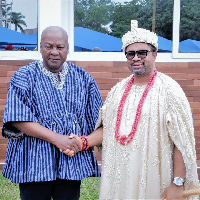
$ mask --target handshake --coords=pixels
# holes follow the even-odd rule
[[[68,149],[64,150],[64,152],[61,148],[60,151],[61,152],[62,152],[67,155],[71,157],[73,156],[79,151],[87,150],[89,147],[89,142],[87,137],[85,136],[78,136],[72,133],[71,135],[70,133],[69,139],[74,139],[72,138],[76,139],[79,144],[80,145],[78,150]]]

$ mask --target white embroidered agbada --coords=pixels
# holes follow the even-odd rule
[[[103,123],[102,163],[101,170],[100,195],[99,199],[160,199],[165,189],[172,183],[173,177],[173,162],[172,155],[175,144],[182,154],[186,168],[186,178],[184,188],[187,189],[194,188],[199,186],[197,171],[195,145],[193,123],[190,105],[181,87],[172,79],[166,75],[158,72],[155,81],[144,102],[141,114],[136,133],[133,140],[128,145],[124,146],[118,143],[115,138],[115,129],[118,106],[125,89],[132,75],[118,83],[109,93],[107,97],[104,105],[101,110],[97,127]],[[124,105],[119,132],[120,135],[128,135],[131,131],[139,101],[147,85],[141,86],[132,85],[132,86]],[[190,199],[198,199],[198,196],[190,196]]]

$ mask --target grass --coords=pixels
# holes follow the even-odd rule
[[[91,178],[93,177],[82,180],[81,187],[81,189],[80,200],[97,200],[98,198],[98,190],[100,178]],[[3,177],[3,176],[0,172],[0,200],[20,200],[18,184],[15,184],[11,183],[11,181]],[[200,196],[199,195],[199,200],[200,200]]]
[[[98,194],[99,180],[101,179],[97,178],[91,178],[93,177],[82,180],[81,187],[81,189],[80,200],[97,200],[98,198]],[[11,181],[3,177],[3,176],[0,172],[0,200],[20,200],[18,184],[15,184],[11,183]]]
[[[18,184],[12,184],[9,180],[4,178],[2,174],[0,173],[0,200],[20,200],[19,195],[19,193]]]
[[[80,200],[96,200],[100,198],[98,198],[98,194],[99,184],[100,178],[96,178],[90,177],[91,178],[84,179],[82,180],[81,185],[81,189]]]

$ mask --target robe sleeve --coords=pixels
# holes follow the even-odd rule
[[[34,107],[31,100],[31,85],[30,81],[28,77],[28,74],[26,66],[21,68],[11,77],[11,78],[8,91],[6,103],[4,112],[4,116],[2,130],[2,136],[6,138],[19,138],[24,137],[24,133],[20,131],[11,125],[9,122],[18,122],[22,121],[31,122],[38,122],[36,115],[35,117]]]
[[[178,148],[182,155],[186,168],[186,176],[185,189],[193,188],[199,186],[199,184],[197,172],[196,155],[195,144],[194,131],[192,115],[191,109],[188,101],[181,87],[177,84],[173,85],[168,91],[167,98],[167,108],[166,121],[167,127],[169,134],[169,136],[172,140],[175,146]]]

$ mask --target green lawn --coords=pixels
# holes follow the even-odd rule
[[[98,198],[98,192],[99,182],[99,178],[87,178],[82,181],[81,187],[81,191],[80,200],[97,200]],[[20,200],[19,195],[19,193],[18,184],[14,184],[9,181],[9,180],[4,178],[0,172],[0,200]]]
[[[97,200],[98,198],[98,192],[99,182],[100,178],[88,178],[83,180],[82,179],[80,200]],[[14,184],[9,181],[9,180],[4,178],[0,172],[0,200],[20,200],[19,195],[19,193],[18,184]],[[200,200],[200,196],[199,199]]]

